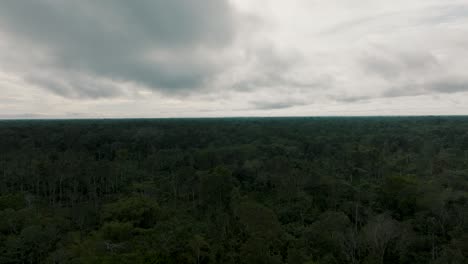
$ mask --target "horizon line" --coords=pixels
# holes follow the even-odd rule
[[[156,120],[179,119],[249,119],[253,118],[264,119],[273,118],[271,119],[288,118],[379,118],[377,117],[386,118],[408,118],[427,117],[425,118],[434,117],[468,117],[468,114],[439,115],[414,115],[408,114],[410,115],[320,115],[312,116],[314,115],[281,116],[226,116],[186,117],[182,116],[178,117],[40,117],[36,118],[32,117],[30,118],[24,117],[0,118],[0,121],[53,121],[94,120]]]

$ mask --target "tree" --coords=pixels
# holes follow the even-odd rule
[[[136,197],[123,198],[113,203],[105,205],[103,211],[103,219],[107,221],[116,221],[127,222],[132,223],[135,227],[148,228],[152,227],[156,223],[158,215],[159,209],[157,203],[149,198],[145,197],[138,196]]]
[[[400,230],[398,222],[394,220],[387,214],[381,214],[374,217],[363,229],[364,238],[370,252],[370,258],[374,259],[376,263],[384,264],[384,258],[390,245],[399,235]]]
[[[208,263],[211,257],[210,254],[210,250],[209,245],[206,241],[204,237],[200,235],[194,235],[192,239],[189,242],[190,247],[194,256],[196,260],[195,264]]]

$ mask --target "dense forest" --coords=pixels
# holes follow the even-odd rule
[[[387,264],[468,263],[468,117],[371,117],[337,118],[266,118],[107,120],[68,120],[0,121],[0,263],[268,263],[311,264],[368,263]]]

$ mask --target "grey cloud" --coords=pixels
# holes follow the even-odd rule
[[[389,89],[382,93],[381,97],[391,98],[394,97],[413,96],[433,94],[450,94],[455,93],[468,92],[468,79],[460,76],[451,76],[449,77],[442,77],[429,82],[408,84],[403,85],[400,87],[396,87]]]
[[[380,97],[385,98],[392,98],[408,96],[415,96],[422,95],[425,93],[423,89],[421,89],[420,85],[405,85],[402,87],[395,87],[388,89],[382,93]]]
[[[14,114],[0,114],[0,120],[17,119],[48,119],[77,118],[87,118],[88,116],[89,115],[82,113],[70,112],[66,112],[60,115],[53,115],[41,113],[34,113]]]
[[[452,93],[466,90],[466,82],[461,81],[460,78],[452,76],[447,71],[431,53],[423,50],[417,50],[411,49],[402,51],[393,49],[380,48],[366,53],[359,61],[360,66],[367,75],[377,77],[384,81],[385,85],[390,87],[375,97],[384,98],[393,98],[397,97],[425,95],[437,93]]]
[[[252,68],[249,76],[236,80],[233,86],[236,90],[243,91],[249,91],[259,87],[263,87],[287,85],[289,86],[295,81],[285,78],[284,73],[296,65],[298,61],[296,57],[281,55],[271,46],[267,46],[249,50],[246,63],[250,63]]]
[[[370,55],[370,56],[365,57],[362,61],[364,68],[366,71],[383,77],[387,79],[398,77],[400,73],[402,70],[397,63],[394,62],[387,58],[383,57],[379,57],[374,55]]]
[[[351,103],[368,100],[373,98],[370,96],[345,96],[341,95],[343,96],[333,96],[330,98],[340,102]]]
[[[56,43],[58,45],[65,43],[75,48],[92,50],[99,49],[98,54],[103,51],[110,51],[124,47],[131,50],[154,44],[167,47],[193,47],[193,44],[209,44],[214,46],[228,42],[232,36],[234,15],[227,1],[207,0],[196,1],[186,0],[175,0],[171,1],[159,0],[141,0],[137,1],[111,0],[94,1],[88,0],[73,2],[58,0],[26,0],[22,1],[5,1],[1,3],[2,21],[12,27],[16,33],[21,33],[39,41]],[[92,47],[85,47],[91,43]]]
[[[26,113],[22,114],[0,114],[0,119],[37,119],[46,118],[46,116],[41,114],[29,113]]]
[[[307,103],[303,101],[293,100],[286,100],[282,101],[271,101],[273,102],[265,101],[255,101],[251,102],[255,109],[260,110],[267,110],[284,109],[296,106],[300,106],[308,104]]]
[[[62,74],[60,78],[42,76],[35,74],[24,77],[27,82],[46,88],[55,93],[61,96],[71,98],[98,98],[115,97],[122,94],[121,89],[113,85],[103,83],[98,81],[83,77],[72,76],[66,77]]]
[[[433,83],[429,85],[428,89],[432,91],[435,91],[441,93],[450,93],[467,92],[468,90],[468,79],[466,78],[462,78],[452,77],[454,78],[444,80],[440,80]]]
[[[433,95],[463,92],[468,91],[467,80],[463,75],[462,69],[466,63],[465,56],[466,46],[462,45],[467,41],[463,26],[468,14],[468,5],[457,3],[447,3],[441,2],[437,5],[429,3],[418,8],[402,9],[395,12],[388,12],[365,17],[359,17],[352,20],[337,24],[322,32],[323,37],[349,37],[361,43],[366,42],[360,54],[351,58],[362,79],[350,84],[353,87],[359,87],[361,80],[363,89],[359,92],[355,91],[352,96],[348,96],[344,93],[337,92],[337,96],[330,97],[332,100],[349,103],[382,98],[392,98],[408,96]]]
[[[81,97],[104,97],[119,94],[118,90],[113,91],[108,87],[98,92],[102,87],[93,87],[95,84],[79,84],[73,80],[61,80],[58,74],[66,71],[69,76],[77,72],[121,82],[134,82],[150,88],[171,94],[200,87],[221,70],[217,64],[210,60],[210,56],[214,58],[220,50],[230,45],[235,35],[235,12],[227,1],[213,0],[194,1],[190,0],[142,0],[136,1],[114,0],[93,1],[89,0],[77,1],[47,0],[26,0],[22,1],[1,1],[0,6],[0,23],[12,41],[28,43],[32,49],[38,48],[48,54],[46,63],[39,61],[30,61],[31,65],[21,65],[17,67],[29,67],[30,74],[46,64],[40,71],[46,71],[49,79],[27,76],[26,80],[64,96]],[[21,56],[21,51],[16,54]]]
[[[300,54],[293,51],[287,54],[283,54],[279,52],[272,46],[258,48],[250,51],[247,62],[252,62],[251,69],[252,74],[244,78],[240,78],[233,83],[233,88],[238,91],[250,91],[260,88],[285,87],[289,89],[295,89],[304,90],[317,88],[322,89],[331,87],[335,79],[329,74],[323,73],[318,69],[314,72],[310,72],[307,78],[292,76],[288,74],[304,67],[304,61]]]
[[[367,54],[360,60],[363,69],[368,73],[377,75],[389,80],[394,80],[402,76],[419,75],[422,73],[436,69],[439,65],[435,57],[431,53],[420,51],[412,51],[400,52],[388,51],[384,49],[380,49],[374,54]]]
[[[390,88],[392,89],[388,89],[381,94],[381,97],[386,98],[390,98],[408,96],[418,95],[421,93],[415,92],[407,92],[409,91],[404,89],[398,88]]]

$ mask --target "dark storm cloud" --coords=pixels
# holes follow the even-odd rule
[[[118,89],[114,91],[109,87],[94,87],[90,80],[83,80],[80,76],[94,76],[120,82],[132,82],[167,93],[175,93],[200,87],[221,69],[211,61],[218,51],[230,44],[235,34],[235,13],[227,1],[213,0],[140,0],[136,1],[116,0],[93,1],[89,0],[73,1],[51,0],[0,1],[0,20],[1,28],[12,41],[27,43],[31,49],[38,49],[48,56],[44,61],[30,61],[30,65],[18,65],[19,70],[29,71],[26,80],[36,85],[41,86],[63,96],[80,97],[104,97],[119,94]],[[43,74],[36,76],[38,71],[46,72],[47,78]],[[20,56],[22,51],[18,50],[15,55]],[[64,72],[69,76],[60,76]],[[81,73],[72,77],[75,72]]]

